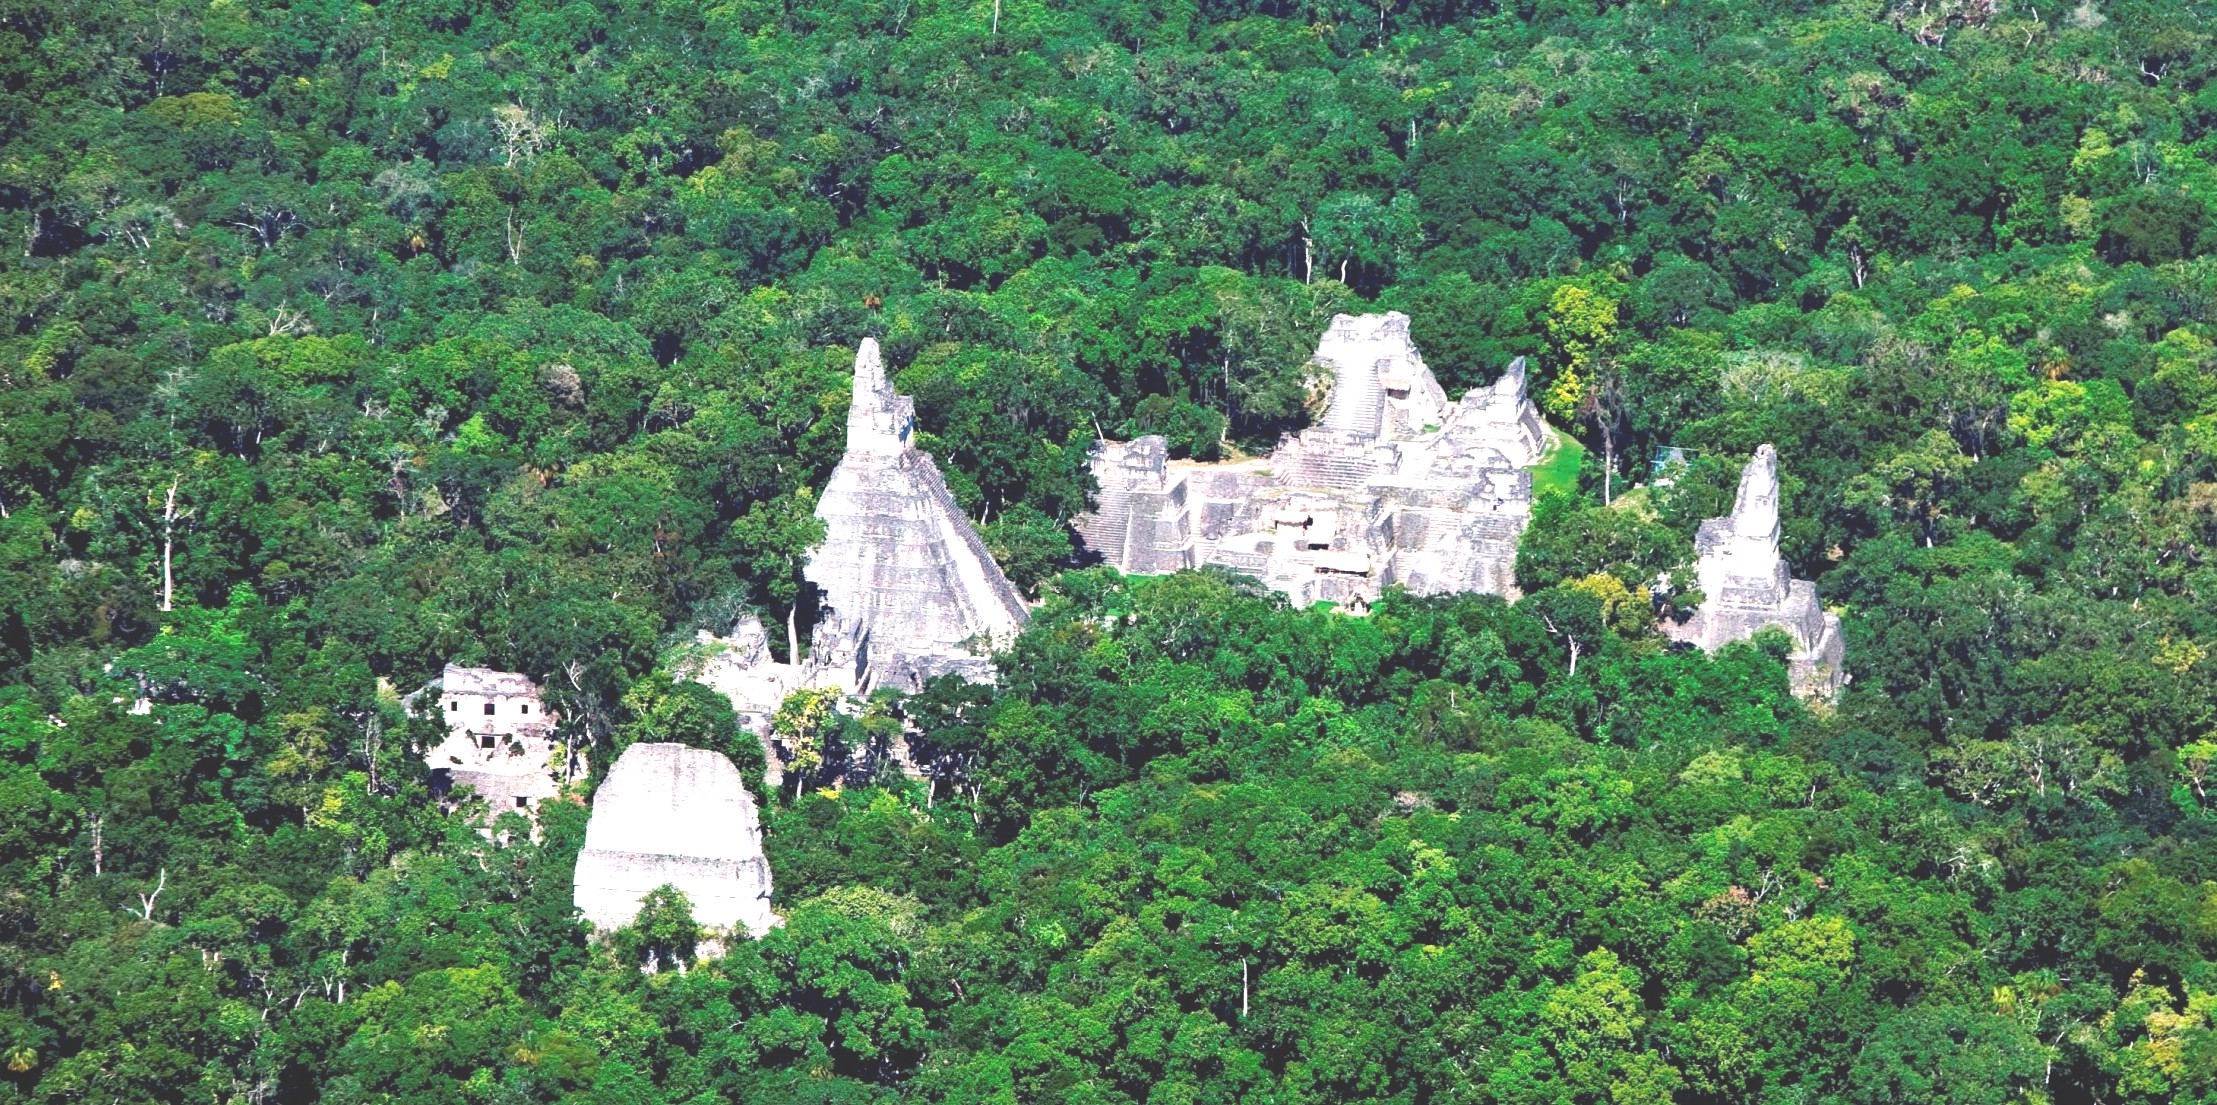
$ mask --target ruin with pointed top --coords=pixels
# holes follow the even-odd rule
[[[1087,550],[1126,574],[1156,574],[1211,564],[1254,576],[1300,605],[1327,602],[1360,607],[1394,583],[1420,594],[1477,592],[1513,595],[1516,545],[1531,515],[1531,470],[1548,447],[1549,436],[1526,393],[1524,361],[1514,360],[1494,383],[1451,401],[1410,339],[1408,316],[1395,313],[1334,317],[1314,355],[1315,384],[1327,390],[1324,411],[1315,425],[1282,439],[1268,460],[1209,464],[1172,461],[1160,436],[1096,444],[1091,467],[1099,488],[1095,509],[1074,521]]]
[[[1769,627],[1781,628],[1797,645],[1787,663],[1796,694],[1823,699],[1832,698],[1845,681],[1843,640],[1838,616],[1823,609],[1812,581],[1793,579],[1780,553],[1780,490],[1776,450],[1768,444],[1759,446],[1742,472],[1730,515],[1704,521],[1696,537],[1698,584],[1705,600],[1689,619],[1666,628],[1672,637],[1710,651]]]
[[[812,666],[831,682],[857,694],[881,687],[914,690],[933,677],[952,674],[976,681],[992,680],[991,650],[1019,632],[1029,616],[1025,605],[951,495],[934,459],[913,447],[914,401],[893,392],[875,339],[864,338],[857,354],[846,451],[819,499],[816,514],[825,524],[825,539],[809,556],[802,575],[818,592],[820,613],[813,635]]]
[[[771,781],[782,778],[783,751],[772,737],[770,722],[785,694],[802,687],[835,687],[854,695],[885,688],[913,691],[940,674],[991,682],[993,649],[1020,632],[1029,612],[952,496],[932,457],[914,448],[914,401],[893,391],[876,341],[864,338],[857,352],[846,449],[817,503],[826,534],[804,564],[802,576],[816,591],[818,614],[807,659],[776,662],[758,618],[745,617],[725,636],[700,635],[687,674],[723,691],[746,727],[762,740]],[[575,905],[598,929],[613,929],[632,922],[646,893],[668,883],[686,894],[698,922],[762,935],[778,919],[770,912],[771,880],[755,804],[737,768],[721,753],[651,742],[626,749],[600,788],[575,870]]]
[[[762,741],[771,785],[780,784],[789,752],[772,732],[773,717],[787,695],[802,688],[831,688],[858,695],[884,688],[915,692],[932,678],[948,674],[980,683],[994,681],[993,650],[1013,639],[1028,619],[1028,610],[956,503],[932,458],[914,447],[914,401],[893,391],[876,341],[865,338],[857,349],[846,448],[816,505],[826,533],[805,561],[802,574],[815,593],[817,611],[805,659],[776,661],[758,617],[742,616],[725,635],[699,632],[678,670],[725,694],[743,724]],[[881,756],[902,770],[913,770],[902,740],[887,748],[858,748],[844,770],[875,771]]]

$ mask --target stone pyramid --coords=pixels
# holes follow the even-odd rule
[[[687,895],[696,922],[719,929],[741,926],[758,938],[779,921],[770,909],[772,885],[755,804],[737,768],[721,753],[668,743],[638,743],[625,749],[594,796],[594,808],[575,870],[573,903],[595,927],[607,931],[632,923],[646,894],[667,883]]]
[[[804,577],[818,589],[821,613],[814,635],[814,662],[853,692],[888,687],[913,690],[935,675],[956,674],[979,681],[991,680],[990,649],[1017,633],[1028,619],[1025,606],[953,499],[932,457],[913,448],[914,401],[892,392],[876,341],[864,338],[857,355],[846,451],[820,498],[816,514],[826,525],[826,537],[804,568]]]
[[[1691,619],[1671,630],[1671,635],[1710,651],[1773,626],[1786,630],[1798,646],[1788,663],[1796,694],[1830,699],[1845,680],[1843,641],[1838,617],[1822,608],[1813,581],[1792,579],[1780,552],[1779,484],[1776,449],[1764,443],[1743,470],[1730,516],[1706,520],[1697,532],[1698,579],[1705,600]]]

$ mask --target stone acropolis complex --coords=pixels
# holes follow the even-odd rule
[[[1780,554],[1779,487],[1776,452],[1770,444],[1761,445],[1743,470],[1730,516],[1705,520],[1696,537],[1698,583],[1705,599],[1693,617],[1668,629],[1671,636],[1710,651],[1732,641],[1746,639],[1765,627],[1779,627],[1793,639],[1798,649],[1789,657],[1789,671],[1796,694],[1829,699],[1844,682],[1844,649],[1838,617],[1820,606],[1814,582],[1792,579]]]
[[[738,770],[722,753],[670,743],[638,743],[626,748],[595,795],[594,807],[575,869],[573,903],[594,927],[607,931],[632,923],[646,894],[668,884],[685,894],[696,922],[715,929],[742,928],[757,937],[779,922],[770,908],[772,884],[755,803]]]
[[[1532,506],[1531,469],[1550,440],[1528,395],[1521,357],[1493,383],[1451,402],[1410,341],[1404,314],[1336,316],[1314,359],[1329,376],[1325,412],[1316,425],[1282,439],[1267,462],[1172,463],[1162,437],[1098,443],[1091,463],[1100,488],[1096,509],[1075,521],[1087,549],[1126,573],[1155,574],[1212,564],[1253,575],[1302,604],[1325,601],[1362,606],[1396,583],[1420,594],[1479,592],[1514,595],[1514,558]],[[875,340],[858,348],[846,450],[817,505],[826,535],[803,569],[821,598],[812,656],[795,664],[775,662],[760,622],[745,618],[729,637],[701,636],[706,657],[691,674],[722,690],[764,744],[773,777],[782,759],[768,724],[783,695],[802,686],[914,690],[939,674],[991,681],[990,651],[1024,626],[1028,611],[954,501],[931,457],[915,449],[913,402],[891,390]],[[644,895],[666,883],[686,892],[701,923],[762,933],[776,921],[754,802],[736,768],[721,754],[666,743],[627,748],[600,789],[576,872],[575,905],[601,929],[630,924]],[[1703,523],[1698,540],[1704,605],[1671,635],[1709,650],[1778,625],[1797,642],[1790,669],[1797,693],[1829,697],[1842,682],[1839,620],[1818,606],[1813,583],[1791,579],[1779,554],[1777,457],[1764,445],[1743,473],[1732,515]],[[513,729],[538,704],[492,674],[450,668],[449,705],[450,717],[514,697]]]
[[[1326,408],[1318,424],[1282,439],[1269,460],[1212,464],[1171,462],[1162,437],[1097,444],[1091,465],[1100,489],[1096,510],[1074,521],[1087,549],[1126,574],[1153,574],[1212,564],[1254,576],[1302,606],[1321,601],[1361,606],[1394,583],[1420,594],[1479,592],[1513,595],[1516,545],[1530,517],[1532,467],[1547,448],[1548,435],[1526,393],[1524,361],[1514,360],[1497,381],[1452,403],[1410,340],[1408,316],[1398,313],[1335,317],[1312,362],[1329,375]]]

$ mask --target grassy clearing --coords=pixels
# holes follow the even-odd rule
[[[1533,490],[1535,498],[1556,491],[1575,493],[1578,487],[1578,475],[1586,454],[1585,448],[1574,439],[1551,426],[1547,426],[1551,443],[1533,470]]]
[[[1650,517],[1654,515],[1652,488],[1646,484],[1618,491],[1613,504],[1617,509],[1639,513]]]

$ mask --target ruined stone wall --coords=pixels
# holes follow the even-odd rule
[[[1484,450],[1498,452],[1509,467],[1526,468],[1536,465],[1547,448],[1549,435],[1526,391],[1526,360],[1518,356],[1491,386],[1470,390],[1449,414],[1442,432],[1449,453],[1470,456]]]
[[[522,674],[448,664],[438,685],[438,708],[449,729],[445,738],[424,753],[435,793],[444,798],[467,786],[487,802],[489,817],[510,810],[530,813],[537,803],[557,795],[564,780],[583,770],[583,763],[568,763],[554,727],[558,719],[545,709],[537,686]]]
[[[540,802],[556,797],[560,788],[551,772],[544,770],[501,771],[482,766],[453,766],[443,769],[443,786],[446,794],[455,795],[466,786],[487,803],[486,816],[495,817],[504,812],[531,813]]]
[[[728,632],[720,636],[697,630],[691,654],[674,670],[676,675],[703,683],[729,699],[742,727],[757,738],[764,751],[767,782],[773,789],[783,783],[783,756],[771,736],[773,717],[789,693],[807,683],[809,673],[804,666],[776,662],[771,655],[767,630],[759,618],[751,614],[740,618]]]
[[[1452,405],[1408,337],[1408,318],[1398,314],[1335,317],[1311,361],[1328,393],[1319,424],[1283,438],[1267,464],[1164,465],[1169,481],[1159,482],[1150,461],[1158,439],[1099,445],[1093,467],[1101,489],[1096,510],[1077,520],[1086,548],[1125,572],[1154,574],[1197,563],[1250,573],[1296,602],[1366,603],[1391,583],[1425,594],[1471,591],[1512,594],[1515,545],[1530,515],[1530,467],[1550,440],[1525,390],[1523,361],[1514,362],[1496,383]],[[1310,527],[1288,527],[1281,516],[1290,509],[1315,517]],[[1182,473],[1183,498],[1166,490]],[[1318,544],[1316,527],[1329,527],[1330,539]]]
[[[545,710],[538,687],[525,675],[450,664],[444,668],[440,682],[439,709],[450,730],[504,735],[550,729],[557,720]]]

